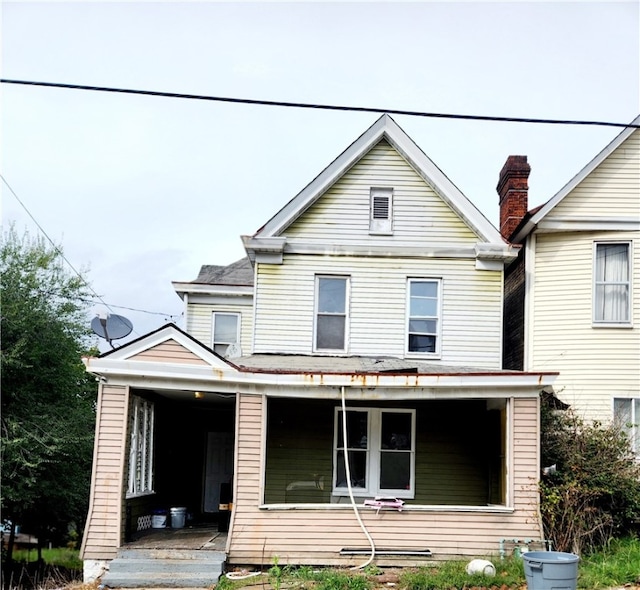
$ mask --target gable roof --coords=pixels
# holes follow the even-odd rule
[[[254,238],[275,238],[297,219],[323,194],[382,139],[386,139],[447,204],[451,207],[479,238],[481,242],[505,244],[499,232],[488,220],[396,123],[388,114],[384,114],[310,183],[277,213],[255,234]]]
[[[103,353],[97,358],[121,361],[132,361],[136,357],[160,345],[170,341],[174,342],[187,352],[207,365],[219,368],[237,367],[223,358],[189,334],[174,324],[170,323],[127,343],[120,347]]]
[[[603,162],[634,133],[638,131],[638,125],[640,125],[640,114],[632,122],[584,167],[557,193],[543,205],[533,209],[527,214],[523,223],[517,228],[512,236],[510,241],[516,243],[520,242],[526,238],[547,215],[569,194]]]

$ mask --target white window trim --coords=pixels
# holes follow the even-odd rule
[[[230,312],[218,311],[216,312],[212,312],[211,337],[211,349],[215,351],[216,345],[227,345],[227,350],[230,344],[236,344],[240,345],[241,318],[241,314],[236,312]],[[235,342],[231,342],[215,341],[215,329],[216,317],[221,315],[230,316],[236,316],[236,338]]]
[[[631,449],[635,456],[636,460],[640,461],[640,402],[638,397],[614,397],[612,401],[612,414],[615,422],[619,420],[615,413],[615,406],[616,402],[630,402],[630,413],[631,419],[629,423],[627,423],[618,425],[627,432],[630,440]]]
[[[389,187],[370,187],[370,224],[369,233],[373,235],[393,235],[393,188]],[[387,199],[388,205],[388,216],[385,218],[375,218],[374,213],[375,209],[374,204],[377,198],[382,198]]]
[[[633,242],[630,240],[600,240],[593,242],[592,275],[592,327],[597,328],[633,328],[633,287],[632,283],[633,277]],[[628,307],[627,312],[629,320],[616,322],[600,320],[596,320],[596,298],[597,282],[596,275],[598,245],[627,245],[627,250],[628,280],[626,283],[628,286]]]
[[[129,447],[128,484],[126,498],[142,496],[154,493],[153,485],[154,481],[153,467],[154,451],[154,440],[155,410],[153,402],[137,396],[132,396],[130,420]],[[138,475],[137,470],[138,461],[142,469]]]
[[[437,359],[441,359],[442,339],[442,319],[443,297],[443,282],[441,278],[431,277],[411,277],[407,279],[406,290],[406,299],[405,336],[405,354],[407,357]],[[435,352],[418,352],[409,350],[409,327],[411,315],[411,301],[410,286],[412,282],[433,282],[437,284],[438,293],[437,312],[437,316],[436,345]]]
[[[367,484],[364,488],[352,488],[353,495],[357,497],[367,497],[384,495],[400,498],[413,499],[415,495],[416,421],[416,409],[399,408],[346,407],[347,411],[367,412],[368,445],[366,462]],[[410,455],[410,485],[408,490],[381,489],[373,483],[379,481],[381,461],[380,456],[385,449],[381,449],[382,413],[405,413],[411,415],[411,451],[401,451]],[[348,487],[340,487],[336,486],[337,476],[337,462],[340,422],[339,418],[342,411],[342,407],[336,407],[334,415],[333,471],[332,480],[332,495],[337,496],[349,496]]]
[[[350,290],[351,284],[350,276],[344,275],[315,275],[314,311],[313,324],[313,352],[328,354],[335,353],[343,353],[347,351],[349,347],[349,325],[350,319],[349,314]],[[341,349],[331,349],[319,348],[317,345],[317,322],[319,314],[318,308],[319,300],[319,291],[321,279],[337,279],[345,281],[345,300],[344,304],[345,308],[344,315],[345,319],[344,334],[344,347]]]

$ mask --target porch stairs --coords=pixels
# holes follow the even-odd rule
[[[224,551],[179,549],[124,549],[119,550],[117,557],[110,562],[109,570],[102,576],[101,585],[110,588],[208,588],[217,582],[223,571],[226,555]]]

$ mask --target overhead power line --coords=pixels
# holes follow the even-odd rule
[[[174,318],[178,318],[183,314],[172,314],[150,311],[106,303],[103,298],[96,292],[92,286],[67,258],[64,253],[48,234],[19,197],[3,175],[0,173],[0,178],[17,201],[34,223],[42,234],[73,272],[83,283],[88,290],[97,298],[93,300],[81,298],[83,302],[95,303],[97,301],[108,309],[113,314],[113,307],[154,315],[159,315],[174,321]],[[133,330],[134,333],[138,335],[137,331]]]
[[[186,99],[254,105],[325,110],[403,115],[421,117],[480,121],[526,123],[561,125],[602,126],[625,128],[640,128],[640,124],[599,121],[553,119],[514,117],[475,115],[428,112],[385,108],[332,105],[227,97],[169,92],[133,89],[46,82],[6,79],[0,79],[0,83],[9,84],[90,91]]]
[[[73,265],[66,257],[63,252],[55,242],[50,237],[44,229],[32,214],[2,174],[0,174],[0,178],[27,214],[35,224],[42,234],[48,241],[57,253],[67,264],[78,278],[80,278],[83,283],[105,306],[108,306],[95,291],[85,278]]]

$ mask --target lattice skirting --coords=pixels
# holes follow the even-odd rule
[[[151,528],[152,524],[152,516],[150,515],[146,515],[138,517],[137,522],[137,531],[140,531],[145,530]]]

